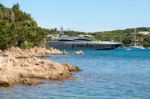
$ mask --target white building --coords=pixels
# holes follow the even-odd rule
[[[139,31],[138,34],[141,34],[146,35],[150,34],[150,32],[148,31]]]
[[[89,34],[80,34],[79,37],[83,37],[92,38],[93,36]]]

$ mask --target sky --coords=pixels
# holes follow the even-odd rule
[[[45,28],[58,28],[61,26],[65,28],[63,29],[68,29],[72,30],[90,32],[103,31],[119,29],[133,28],[138,27],[150,27],[150,0],[0,0],[0,3],[4,4],[4,6],[8,7],[12,7],[13,4],[18,3],[19,3],[21,10],[31,14],[32,18],[37,21],[38,25]]]

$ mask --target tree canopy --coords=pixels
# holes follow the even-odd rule
[[[35,46],[41,46],[44,40],[44,39],[50,31],[50,30],[39,27],[38,26],[35,20],[33,20],[31,16],[27,13],[20,10],[19,4],[17,3],[18,4],[14,4],[12,8],[3,7],[5,6],[2,4],[0,4],[0,49],[2,50],[8,48],[12,46],[17,46],[23,48],[29,48]]]

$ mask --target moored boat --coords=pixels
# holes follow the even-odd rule
[[[77,37],[71,37],[67,35],[64,35],[63,29],[62,27],[60,33],[59,37],[52,40],[50,40],[46,41],[46,45],[52,47],[63,50],[72,49],[79,50],[83,50],[87,49],[88,51],[88,49],[93,50],[111,50],[117,48],[122,45],[122,43],[110,41],[95,41],[87,38]]]

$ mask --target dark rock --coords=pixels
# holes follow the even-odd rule
[[[9,87],[10,85],[11,84],[5,81],[1,81],[0,79],[0,87]]]

